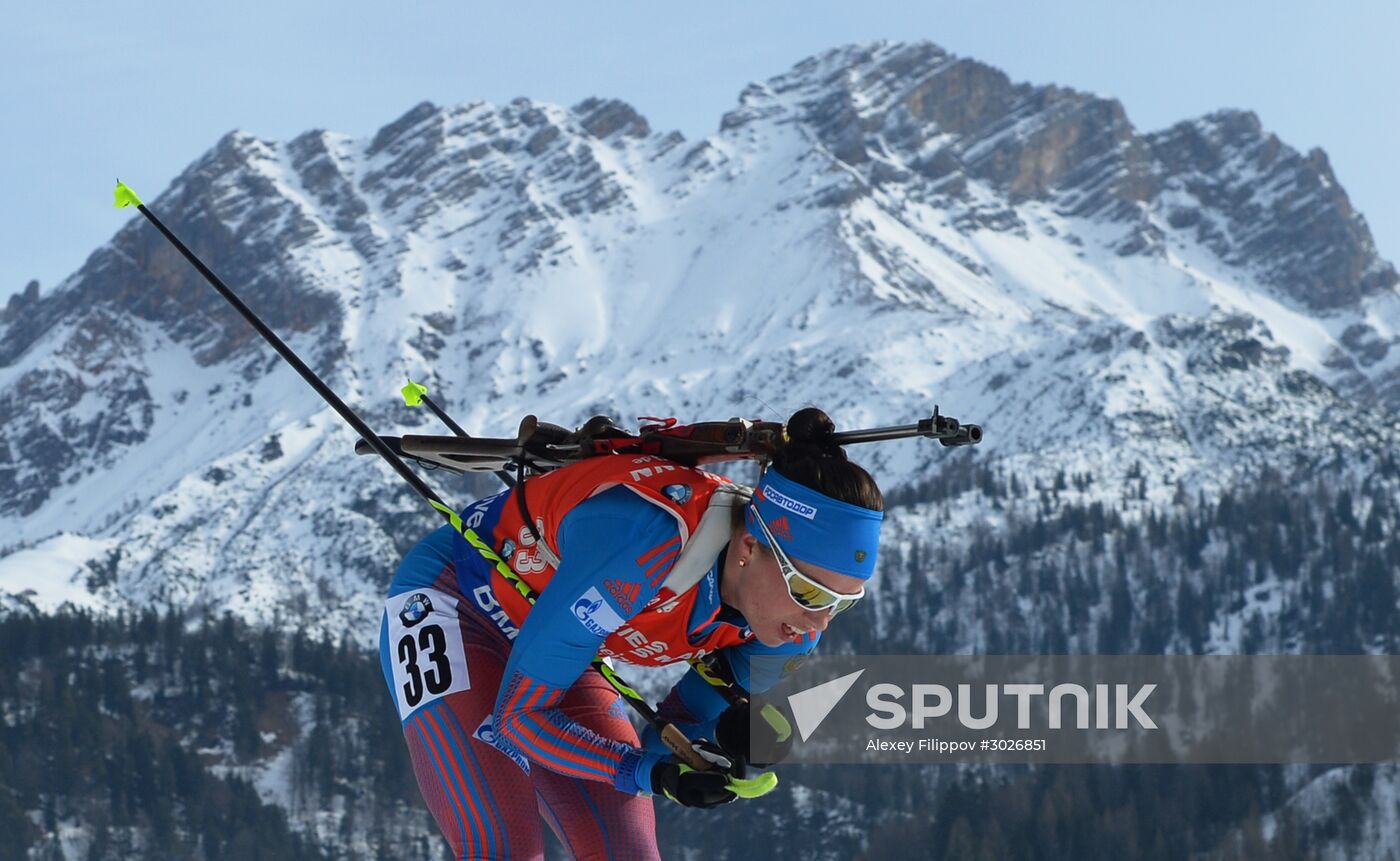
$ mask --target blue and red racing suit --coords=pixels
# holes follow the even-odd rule
[[[465,858],[537,858],[543,856],[541,817],[577,858],[656,858],[650,779],[651,768],[669,752],[651,727],[638,739],[618,694],[588,665],[599,652],[632,663],[659,665],[723,650],[741,687],[761,692],[778,679],[750,677],[748,660],[755,655],[798,655],[814,649],[818,634],[798,643],[768,648],[754,639],[741,614],[720,602],[721,551],[695,585],[676,595],[663,586],[722,478],[653,457],[597,457],[530,480],[524,484],[535,531],[525,528],[514,489],[470,504],[460,516],[539,597],[533,605],[450,525],[433,532],[404,557],[390,588],[381,629],[381,662],[403,726],[420,790],[457,856]],[[691,668],[658,709],[691,738],[710,738],[727,700]]]

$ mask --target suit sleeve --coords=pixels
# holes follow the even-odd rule
[[[542,767],[568,776],[609,783],[625,793],[650,792],[650,768],[665,755],[601,736],[571,719],[558,707],[569,687],[586,671],[606,637],[628,618],[603,581],[615,579],[628,590],[638,587],[630,608],[638,610],[654,596],[665,576],[658,573],[656,560],[668,554],[653,552],[667,545],[679,546],[679,532],[673,516],[624,488],[614,488],[579,505],[564,518],[557,537],[561,564],[525,620],[512,647],[493,714],[497,745],[509,752],[518,752]]]

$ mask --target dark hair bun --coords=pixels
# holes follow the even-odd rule
[[[835,427],[834,423],[824,411],[814,407],[807,407],[796,412],[789,419],[786,426],[788,439],[787,447],[794,450],[790,454],[797,455],[838,457],[843,460],[847,458],[844,449],[834,441]]]
[[[873,510],[883,510],[883,498],[873,478],[860,466],[848,460],[845,450],[833,439],[837,429],[825,411],[810,406],[794,413],[786,424],[787,440],[774,455],[772,467],[785,477],[836,499]]]

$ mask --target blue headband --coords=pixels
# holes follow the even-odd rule
[[[753,495],[753,503],[788,557],[842,574],[868,580],[874,572],[883,513],[837,500],[809,487],[788,479],[771,468],[766,470]],[[764,547],[769,544],[761,528],[753,520],[753,508],[746,510],[746,528]]]

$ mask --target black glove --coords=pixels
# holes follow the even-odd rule
[[[701,741],[693,744],[695,750],[715,765],[711,770],[700,771],[672,757],[655,764],[651,772],[652,791],[687,807],[710,808],[732,802],[739,798],[753,798],[769,793],[777,784],[777,776],[769,772],[747,780],[731,772],[733,765],[712,743]]]
[[[743,763],[765,768],[785,758],[791,749],[793,734],[791,721],[775,704],[759,701],[751,705],[749,700],[743,700],[727,708],[719,717],[716,728],[715,737],[720,749],[731,759],[736,761],[739,774],[743,775]],[[759,721],[751,721],[754,707],[758,708]]]

